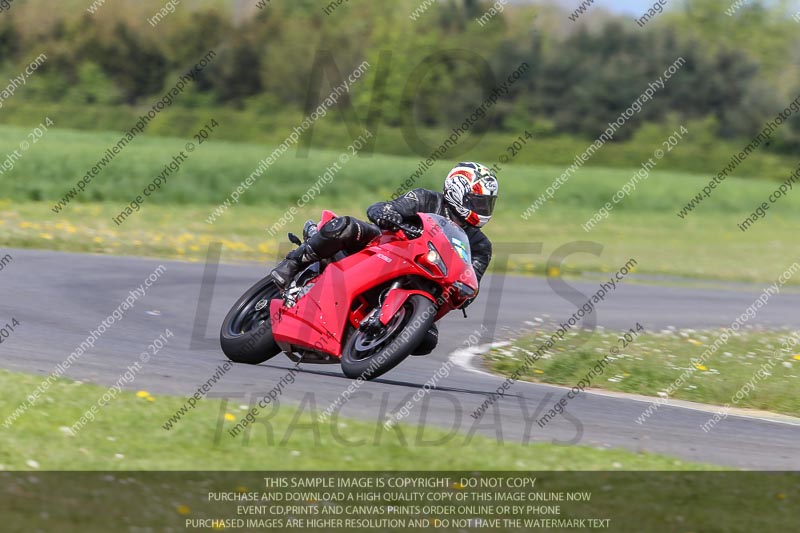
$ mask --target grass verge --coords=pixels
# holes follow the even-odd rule
[[[571,332],[558,342],[552,352],[544,355],[520,377],[529,381],[575,386],[582,380],[591,382],[589,387],[666,398],[668,389],[673,388],[668,397],[709,404],[756,409],[800,417],[800,397],[795,393],[800,381],[800,345],[786,344],[793,332],[747,328],[735,333],[709,357],[702,354],[718,339],[723,330],[678,330],[671,328],[656,332],[626,332],[634,339],[629,344],[620,340],[620,333],[599,328],[593,333]],[[486,356],[489,367],[498,373],[510,375],[551,335],[544,329],[517,339],[512,345],[491,350]],[[602,370],[587,380],[587,374],[599,366]],[[678,381],[682,375],[687,375],[688,379]],[[604,359],[607,364],[597,364]]]
[[[404,442],[391,430],[375,445],[376,432],[384,429],[367,422],[334,418],[324,424],[313,422],[309,414],[285,405],[268,420],[275,433],[275,442],[266,441],[262,423],[256,425],[248,443],[241,435],[234,439],[226,432],[249,408],[213,400],[202,401],[169,432],[161,427],[184,403],[185,399],[122,391],[106,406],[97,412],[95,420],[73,435],[69,429],[88,408],[95,404],[107,389],[84,383],[60,380],[50,387],[35,406],[16,420],[10,428],[3,428],[3,445],[0,449],[0,464],[5,470],[34,469],[59,470],[319,470],[611,470],[714,470],[713,466],[685,462],[664,456],[578,446],[502,443],[480,436],[458,440],[458,453],[441,453],[453,443],[431,446]],[[0,386],[4,392],[0,401],[0,411],[4,419],[20,405],[41,381],[42,377],[0,370]],[[446,431],[426,431],[424,441],[429,442],[445,437]]]

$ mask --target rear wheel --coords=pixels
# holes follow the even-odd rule
[[[235,362],[251,364],[259,364],[279,354],[281,350],[275,342],[272,333],[270,310],[270,303],[273,299],[281,298],[280,292],[271,277],[266,277],[255,284],[239,298],[225,318],[221,326],[220,339],[222,350],[229,359]]]
[[[415,293],[409,297],[397,313],[386,326],[366,330],[362,328],[353,331],[346,343],[342,353],[341,362],[343,373],[351,379],[360,378],[364,380],[373,379],[392,369],[408,356],[421,342],[435,319],[436,309],[432,300]]]

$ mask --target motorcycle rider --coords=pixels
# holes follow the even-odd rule
[[[285,289],[300,270],[306,266],[321,259],[330,258],[340,251],[354,253],[364,248],[369,242],[380,234],[380,229],[393,230],[418,213],[434,213],[456,222],[465,232],[469,240],[472,258],[472,265],[479,282],[489,265],[492,253],[491,243],[481,229],[491,218],[499,190],[497,175],[489,168],[476,162],[462,162],[452,169],[446,177],[442,193],[421,188],[415,189],[392,201],[375,203],[367,209],[367,215],[374,225],[349,216],[343,216],[332,219],[316,231],[312,224],[307,223],[304,231],[308,237],[305,243],[288,254],[285,259],[274,268],[270,274],[278,287]],[[421,345],[415,350],[414,355],[426,355],[434,349],[438,340],[438,329],[434,323]]]

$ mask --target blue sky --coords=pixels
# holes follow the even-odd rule
[[[640,14],[647,11],[653,5],[654,1],[652,0],[596,0],[595,5],[601,5],[610,10],[626,13]],[[564,1],[565,6],[570,4],[566,1]]]
[[[605,8],[620,13],[640,15],[644,13],[653,6],[656,0],[595,0],[594,5],[601,5]],[[555,0],[559,5],[573,9],[580,5],[581,0]],[[670,0],[665,9],[673,8],[680,3],[675,0]],[[800,0],[796,0],[795,4],[800,8]],[[731,0],[732,5],[735,0]]]
[[[640,15],[652,7],[655,0],[595,0],[594,5],[602,6],[608,10],[620,13]],[[554,0],[556,4],[561,6],[570,10],[577,8],[580,4],[582,0]]]

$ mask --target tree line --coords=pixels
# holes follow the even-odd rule
[[[417,0],[385,2],[350,1],[328,14],[314,0],[273,1],[262,8],[232,9],[229,2],[202,2],[192,8],[180,6],[154,28],[145,21],[163,2],[145,0],[136,6],[104,6],[95,15],[79,9],[55,8],[46,21],[30,14],[45,5],[35,1],[15,6],[0,19],[0,72],[10,79],[43,50],[49,58],[16,99],[34,102],[57,102],[69,106],[140,106],[171,85],[177,75],[213,48],[218,55],[176,105],[192,108],[223,107],[266,114],[313,109],[333,86],[365,60],[372,66],[338,105],[346,111],[395,127],[412,120],[416,127],[448,128],[459,123],[487,96],[490,78],[500,83],[523,62],[530,66],[478,125],[476,130],[513,131],[533,126],[540,135],[570,135],[594,139],[679,57],[685,60],[679,72],[620,130],[615,142],[632,137],[643,125],[703,120],[714,137],[725,139],[756,136],[767,120],[800,94],[800,69],[796,53],[800,26],[789,16],[786,3],[753,1],[732,16],[725,15],[729,0],[689,0],[640,28],[634,19],[591,10],[576,23],[569,20],[564,10],[553,6],[507,5],[503,13],[480,25],[479,21],[494,3],[480,0],[442,0],[414,20],[409,16],[419,4]],[[800,148],[800,119],[793,115],[767,149],[787,154]]]

